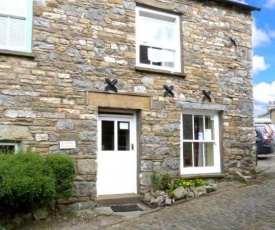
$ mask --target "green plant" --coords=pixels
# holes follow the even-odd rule
[[[3,224],[0,223],[0,230],[6,230],[6,229]]]
[[[73,178],[75,177],[76,171],[75,173],[74,161],[67,155],[58,154],[54,154],[46,157],[46,165],[52,169],[54,174],[55,178],[56,198],[67,199],[72,196],[73,190]]]
[[[154,190],[174,190],[181,186],[185,188],[191,187],[195,187],[207,185],[209,184],[201,179],[188,179],[176,178],[172,178],[170,174],[169,173],[165,173],[162,177],[155,172],[154,171],[151,177],[152,185]]]
[[[154,171],[151,177],[152,186],[154,190],[160,190],[162,187],[162,180],[160,176],[161,175],[159,175]]]
[[[54,176],[51,168],[44,164],[44,159],[38,153],[20,153],[18,154],[10,154],[0,155],[0,204],[1,202],[0,212],[11,213],[15,211],[19,212],[24,211],[30,211],[34,204],[44,206],[51,200],[53,199],[56,193]]]
[[[171,180],[171,181],[168,185],[166,191],[170,197],[173,197],[174,195],[174,190],[180,187],[189,188],[198,187],[207,185],[209,184],[201,179],[189,179],[175,178]]]
[[[162,178],[162,188],[160,189],[165,190],[169,188],[169,184],[171,183],[172,179],[171,175],[169,173],[165,173]]]
[[[154,171],[151,177],[152,185],[152,186],[154,190],[164,190],[168,193],[169,197],[173,197],[174,195],[174,190],[180,187],[189,188],[203,186],[207,185],[209,184],[201,179],[183,179],[179,177],[174,177],[173,179],[169,173],[165,173],[162,177],[155,172]]]

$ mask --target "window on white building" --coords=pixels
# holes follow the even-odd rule
[[[182,151],[181,158],[181,174],[187,174],[220,173],[221,171],[220,153],[219,136],[219,119],[218,114],[209,112],[188,112],[182,114],[182,127],[181,136],[182,140],[181,147]]]
[[[24,52],[31,52],[32,38],[33,0],[6,0],[8,1],[1,0],[0,3],[0,49],[4,50]]]
[[[141,67],[161,70],[165,70],[173,72],[181,72],[180,37],[180,18],[178,15],[170,14],[138,7],[136,9],[136,66]]]

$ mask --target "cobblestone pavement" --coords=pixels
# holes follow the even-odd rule
[[[92,219],[80,221],[79,219],[61,219],[43,223],[32,227],[28,226],[23,230],[29,229],[80,230],[99,229],[124,230],[194,230],[275,230],[275,154],[264,157],[260,157],[256,171],[261,172],[253,182],[249,185],[245,185],[235,182],[232,184],[228,184],[207,196],[198,198],[170,207],[166,207],[160,210],[142,215],[138,217],[133,217],[129,219],[116,215],[100,215]]]
[[[166,208],[158,212],[153,213],[123,222],[119,224],[108,227],[103,229],[115,229],[119,230],[126,229],[146,229],[167,230],[171,229],[190,230],[200,230],[198,229],[207,230],[235,229],[238,230],[261,230],[259,229],[268,230],[275,229],[275,179],[271,179],[266,183],[262,183],[227,191],[211,196],[199,198],[170,208]]]
[[[258,159],[258,163],[257,170],[259,172],[264,171],[270,168],[271,167],[275,166],[275,154],[270,154],[268,155],[259,155]]]
[[[186,202],[169,208],[165,208],[161,211],[152,213],[111,226],[102,229],[133,230],[137,229],[176,230],[224,230],[228,229],[241,230],[270,230],[275,229],[275,163],[274,165],[275,157],[268,162],[264,162],[265,166],[263,166],[263,162],[259,161],[259,166],[263,171],[251,185],[232,189],[208,196]]]

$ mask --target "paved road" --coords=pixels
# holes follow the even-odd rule
[[[131,230],[141,229],[156,230],[224,230],[231,229],[238,230],[275,230],[275,155],[266,157],[260,157],[257,168],[263,171],[256,181],[256,182],[248,186],[221,192],[220,193],[192,200],[188,202],[152,213],[111,226],[102,229]]]
[[[275,152],[274,154],[264,155],[259,155],[258,159],[258,163],[257,170],[260,171],[264,170],[269,169],[269,168],[274,166],[275,168]],[[275,169],[273,170],[274,172],[275,170]]]

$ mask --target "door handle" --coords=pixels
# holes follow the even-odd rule
[[[134,144],[131,144],[131,149],[134,150]]]

